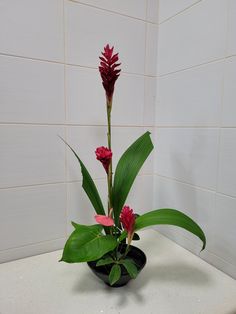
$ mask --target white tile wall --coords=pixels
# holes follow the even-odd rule
[[[1,263],[5,262],[12,261],[25,257],[28,257],[49,252],[55,251],[60,249],[64,246],[66,239],[65,237],[54,240],[44,241],[39,243],[35,243],[35,244],[18,247],[13,248],[8,250],[0,251],[0,261]]]
[[[1,161],[0,166],[1,177],[0,180],[0,187],[5,188],[15,186],[49,183],[52,182],[61,182],[65,181],[65,150],[61,141],[57,135],[63,136],[63,127],[44,126],[2,125],[0,127],[0,145],[1,149],[0,156]]]
[[[203,229],[208,239],[212,239],[213,233],[212,218],[214,214],[215,194],[214,192],[201,189],[197,188],[192,185],[182,183],[175,180],[164,178],[165,177],[156,176],[155,178],[154,191],[153,195],[156,208],[173,208],[181,211],[188,215],[196,221]],[[182,229],[175,227],[170,227],[164,226],[158,228],[163,232],[172,231],[174,236],[176,232],[191,240],[200,246],[201,244],[200,240],[194,236],[190,233]]]
[[[151,22],[156,23],[158,22],[159,5],[159,1],[157,0],[147,0],[147,20]]]
[[[150,175],[146,175],[138,176],[135,182],[125,203],[127,205],[131,207],[134,211],[136,213],[140,215],[143,214],[148,211],[154,210],[153,205],[153,178],[152,174]]]
[[[71,220],[80,224],[92,224],[96,223],[94,216],[96,213],[93,208],[87,196],[82,187],[82,181],[79,182],[75,182],[68,184],[68,208],[67,221],[68,235],[74,229],[71,224]],[[107,210],[106,201],[106,197],[107,193],[106,188],[106,179],[95,180],[96,187],[103,202],[104,209]]]
[[[236,53],[236,40],[235,42],[236,34],[236,4],[235,0],[228,0],[228,20],[229,18],[228,25],[228,49],[227,54],[230,55],[235,55]]]
[[[158,28],[159,27],[155,24],[148,23],[147,25],[146,54],[146,74],[150,76],[156,76],[157,72],[157,48],[158,40],[157,36],[158,32],[157,33]]]
[[[143,113],[145,105],[145,81],[146,77],[137,75],[123,74],[117,82],[116,87],[116,91],[114,95],[113,104],[112,117],[112,121],[113,125],[117,125],[122,126],[122,125],[141,126],[143,122]]]
[[[236,57],[233,57],[228,59],[225,63],[224,87],[222,117],[221,121],[222,121],[221,125],[224,126],[228,126],[235,127],[236,125],[236,108],[235,104],[236,94],[235,84],[236,78]]]
[[[160,23],[169,18],[179,13],[184,10],[185,10],[198,2],[202,0],[180,0],[176,1],[170,0],[159,0],[159,21]]]
[[[184,182],[211,189],[216,188],[217,166],[218,130],[214,129],[186,128],[162,128],[157,131],[156,139],[157,153],[155,160],[156,165],[155,168],[156,173],[166,177],[175,178]]]
[[[236,96],[235,91],[236,68],[235,64],[236,38],[236,26],[235,22],[236,4],[235,0],[207,0],[201,1],[184,0],[178,1],[160,0],[158,43],[158,70],[156,107],[155,168],[154,205],[158,207],[176,207],[193,217],[202,227],[207,237],[207,249],[199,254],[201,248],[198,239],[180,229],[173,227],[162,226],[159,230],[167,236],[213,265],[236,278],[235,233],[236,176],[235,165],[236,154],[235,109]]]
[[[236,129],[234,128],[221,129],[220,145],[219,150],[220,148],[219,159],[219,168],[218,187],[218,191],[225,194],[236,197],[236,169],[235,165],[236,155]]]
[[[163,74],[176,71],[185,68],[207,62],[224,57],[226,48],[227,9],[227,1],[217,0],[209,0],[205,1],[202,1],[189,9],[178,15],[174,18],[167,21],[159,26],[159,43],[158,47],[159,59],[159,74]]]
[[[0,81],[0,121],[4,122],[53,123],[63,123],[65,118],[64,97],[64,66],[60,64],[5,56],[0,56],[0,70],[1,74]]]
[[[98,0],[100,1],[94,0],[85,0],[79,1],[81,0],[75,0],[75,2],[83,3],[107,10],[109,10],[117,13],[126,15],[137,18],[144,19],[146,18],[146,4],[147,0],[128,0],[130,1],[122,0]]]
[[[1,53],[9,54],[28,57],[56,61],[64,61],[63,33],[63,0],[43,0],[39,1],[35,0],[13,0],[9,1],[3,0],[0,4],[0,49]]]
[[[66,188],[65,184],[52,184],[48,185],[42,185],[40,186],[11,189],[4,189],[0,190],[1,206],[0,212],[1,216],[0,225],[0,244],[1,250],[5,250],[41,242],[65,237],[66,226],[65,222],[66,212]]]
[[[70,2],[66,2],[66,57],[68,63],[88,66],[97,68],[98,62],[98,56],[101,50],[101,46],[105,45],[108,43],[115,46],[117,51],[121,53],[120,60],[122,63],[122,69],[127,72],[144,74],[145,52],[145,23],[139,20],[133,19],[115,14],[91,7],[85,6],[78,3]]]
[[[216,194],[216,206],[214,214],[212,217],[212,224],[214,228],[213,235],[214,237],[212,241],[213,242],[209,251],[213,252],[216,255],[230,263],[235,265],[236,257],[236,241],[235,243],[236,231],[235,225],[236,217],[236,199],[224,195]]]
[[[96,160],[95,152],[96,148],[102,146],[106,146],[107,141],[106,138],[106,133],[107,131],[105,127],[83,126],[85,127],[72,127],[68,128],[67,142],[71,145],[87,168],[89,172],[93,178],[102,178],[106,176],[105,172],[100,162]],[[67,179],[70,181],[81,180],[82,176],[81,175],[80,166],[77,160],[74,155],[68,147],[67,152],[68,170]]]
[[[96,159],[94,152],[97,146],[107,145],[105,95],[98,70],[99,56],[105,44],[115,45],[115,51],[119,52],[122,72],[116,84],[112,116],[114,149],[114,166],[125,149],[139,136],[145,132],[144,124],[150,128],[154,127],[155,93],[155,74],[152,65],[156,59],[155,42],[157,35],[157,27],[147,22],[157,23],[157,2],[150,0],[111,1],[105,0],[98,1],[88,0],[81,1],[57,0],[45,1],[13,0],[0,2],[0,169],[1,173],[0,184],[1,207],[0,212],[0,261],[2,262],[62,248],[65,242],[65,235],[72,230],[69,221],[77,220],[83,223],[94,222],[92,209],[89,214],[89,202],[80,185],[81,176],[80,167],[74,156],[58,136],[62,136],[74,147],[99,186],[105,205],[107,199],[105,172],[102,166]],[[141,196],[141,189],[147,191],[149,205],[151,200],[149,196],[152,190],[153,159],[150,159],[140,173],[141,177],[133,188],[138,192],[130,195],[130,202],[139,209],[146,202],[146,198]],[[146,42],[149,42],[148,47],[146,55]]]
[[[66,79],[67,119],[68,123],[76,124],[105,125],[106,119],[105,94],[102,85],[99,73],[96,69],[92,69],[75,66],[66,66]]]
[[[156,121],[157,125],[182,126],[215,126],[219,125],[221,110],[221,103],[224,63],[222,62],[217,62],[190,69],[159,78],[159,104],[156,111]]]
[[[66,76],[67,92],[67,119],[69,123],[83,125],[106,125],[106,110],[105,99],[100,76],[97,70],[74,66],[67,66]],[[144,76],[125,74],[123,72],[116,84],[116,88],[113,99],[112,121],[113,125],[134,125],[138,126],[142,125],[143,117],[144,100],[145,80]],[[87,110],[87,108],[91,108],[91,110]]]
[[[143,117],[144,120],[143,121],[144,126],[154,126],[155,124],[155,114],[156,110],[157,94],[157,81],[156,77],[146,77],[145,80],[145,103]]]

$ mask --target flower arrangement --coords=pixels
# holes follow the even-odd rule
[[[125,202],[134,181],[140,169],[147,158],[153,150],[153,145],[150,136],[150,132],[146,132],[133,143],[124,153],[121,157],[117,165],[113,176],[111,130],[111,116],[115,84],[121,72],[118,53],[114,53],[114,48],[106,45],[100,57],[100,63],[99,70],[106,97],[107,121],[107,147],[102,146],[97,148],[95,152],[97,160],[100,161],[106,173],[107,177],[108,200],[107,215],[95,184],[86,167],[75,151],[64,141],[69,147],[79,162],[83,178],[82,186],[96,212],[95,219],[97,223],[91,226],[78,224],[72,221],[74,229],[66,242],[61,260],[68,263],[74,263],[87,262],[92,269],[97,271],[97,275],[105,281],[109,286],[120,286],[127,283],[128,280],[136,277],[146,262],[145,253],[142,266],[139,261],[142,257],[139,250],[131,245],[132,240],[138,240],[139,238],[137,231],[146,227],[163,224],[174,225],[183,228],[197,236],[203,243],[202,250],[205,248],[206,240],[204,233],[200,227],[189,217],[183,213],[177,210],[168,208],[154,210],[141,215],[136,214]],[[122,276],[126,276],[127,281],[122,281]]]

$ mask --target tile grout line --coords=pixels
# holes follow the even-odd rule
[[[146,70],[147,68],[147,23],[145,23],[145,45],[144,62],[144,74],[148,73],[147,72]],[[145,105],[146,107],[146,79],[144,79],[144,87],[143,85],[144,89],[144,102],[142,108],[142,125],[144,125]],[[146,3],[146,10],[145,15],[147,20],[148,1],[147,0]]]
[[[0,122],[0,127],[3,126],[19,126],[26,127],[30,126],[35,127],[57,127],[55,126],[64,127],[80,128],[93,127],[106,127],[106,125],[100,124],[99,125],[93,124],[85,124],[63,123],[40,123],[34,122],[36,123],[26,122]],[[112,127],[117,128],[139,128],[139,129],[144,127],[146,128],[161,129],[215,129],[219,128],[217,125],[208,126],[206,125],[187,125],[183,126],[177,125],[149,125],[151,124],[143,125],[132,125],[126,124],[128,125],[113,124]],[[220,128],[223,129],[235,129],[236,127],[236,126],[232,125],[233,126],[221,126]]]
[[[205,62],[197,64],[184,68],[178,69],[178,70],[165,73],[158,76],[156,77],[161,78],[178,73],[180,73],[197,68],[200,68],[207,65],[221,62],[225,61],[227,58],[231,58],[226,56],[224,57],[223,57],[215,59]]]
[[[147,22],[151,24],[155,24],[157,23],[147,20],[147,16],[146,14],[146,19],[144,19],[132,16],[122,13],[112,10],[107,9],[90,4],[86,3],[82,2],[84,1],[71,0],[67,0],[67,1],[75,4],[84,6],[99,10],[109,13],[111,13],[119,16],[128,18],[141,22]]]
[[[222,130],[221,132],[222,126],[221,128],[222,122],[223,109],[224,101],[224,96],[225,82],[226,68],[226,64],[224,64],[223,74],[221,90],[221,95],[220,110],[220,114],[218,124],[219,122],[218,128],[219,126],[218,133],[218,141],[217,146],[218,144],[217,155],[217,164],[216,183],[216,192],[218,191],[219,187],[220,168],[221,147],[222,135]]]
[[[233,54],[223,57],[209,61],[194,65],[174,71],[169,72],[159,75],[148,75],[144,73],[132,72],[126,71],[122,71],[123,74],[137,76],[155,78],[159,78],[180,72],[189,70],[206,65],[222,61],[236,57],[236,54]],[[54,64],[58,64],[68,66],[73,66],[85,69],[89,69],[96,70],[98,69],[94,66],[90,66],[86,65],[76,64],[68,62],[63,63],[63,62],[44,59],[36,58],[12,54],[8,54],[6,53],[0,52],[0,56],[6,57],[23,59],[33,61],[44,62]]]
[[[52,182],[42,183],[26,184],[22,185],[8,186],[4,187],[0,187],[0,191],[9,190],[20,189],[24,189],[38,187],[42,187],[54,185],[63,185],[77,183],[82,183],[82,177],[81,179],[77,179],[73,180],[68,179],[65,181]],[[147,173],[142,173],[137,176],[139,177],[143,177],[143,176],[147,177],[152,176],[155,174],[146,172]],[[94,178],[94,181],[97,181],[106,180],[106,177],[98,177]]]
[[[186,185],[190,187],[193,187],[200,190],[213,193],[217,193],[215,189],[212,189],[197,185],[195,185],[193,184],[182,180],[174,177],[170,177],[168,176],[162,175],[156,172],[156,173],[153,174],[159,177],[172,181]]]
[[[208,64],[212,64],[226,61],[232,59],[234,59],[236,56],[236,54],[232,54],[234,55],[229,55],[216,59],[215,59],[205,62],[197,64],[184,68],[182,68],[178,70],[169,72],[159,75],[157,75],[157,78],[160,78],[171,75],[181,72],[183,72],[197,68],[204,67],[202,66],[207,66]]]
[[[236,199],[236,195],[234,196],[221,192],[215,190],[217,189],[212,189],[197,185],[195,185],[191,183],[186,182],[176,178],[172,177],[165,176],[157,173],[154,173],[154,176],[157,176],[161,178],[168,179],[166,180],[172,181],[186,185],[190,187],[195,188],[202,191],[207,192],[213,193],[217,195],[220,195],[234,199]]]
[[[220,113],[219,128],[218,141],[217,160],[217,165],[216,188],[216,192],[217,194],[219,189],[220,169],[221,152],[222,134],[222,129],[223,120],[222,122],[224,104],[225,88],[226,67],[226,62],[224,65],[223,78],[222,82],[221,99]],[[229,32],[229,0],[227,3],[227,20],[225,42],[225,54],[227,55],[229,44],[228,36]],[[215,207],[216,205],[216,195],[215,197]]]
[[[67,76],[66,69],[66,59],[67,61],[66,46],[67,39],[66,37],[67,33],[66,24],[66,18],[65,9],[66,11],[65,4],[65,0],[61,0],[63,1],[63,24],[64,44],[64,120],[66,124],[67,120],[67,90],[66,85],[67,79],[66,81]],[[66,200],[65,217],[65,236],[67,236],[68,232],[68,211],[69,213],[68,204],[69,204],[68,199],[68,192],[67,173],[68,166],[67,153],[67,148],[65,144],[63,142],[64,146],[64,155],[65,161],[64,159],[65,165],[65,196]],[[67,127],[65,124],[64,129],[64,137],[67,143]]]
[[[65,237],[58,237],[60,238],[56,238],[48,240],[36,242],[30,243],[26,245],[23,245],[6,249],[2,250],[0,250],[0,254],[4,253],[8,251],[19,249],[25,248],[33,246],[37,246],[41,244],[53,242],[60,240],[65,240]],[[24,258],[36,256],[34,255],[30,255],[25,257],[20,257],[19,259],[24,259]],[[49,250],[51,251],[40,253],[40,255],[42,254],[55,252],[55,250],[53,251]],[[13,259],[15,260],[9,260],[9,262],[14,262],[18,259]],[[37,255],[39,255],[38,253]],[[3,263],[5,263],[4,261]]]
[[[192,8],[193,7],[197,5],[201,2],[205,0],[199,0],[197,1],[191,5],[190,5],[182,10],[171,16],[167,18],[158,24],[160,25],[164,24],[164,23],[169,21],[173,19],[179,15],[180,15],[185,12]]]
[[[15,58],[32,61],[37,62],[44,62],[52,64],[58,64],[68,66],[72,66],[84,69],[88,69],[95,70],[97,71],[97,67],[95,66],[84,65],[67,62],[62,62],[51,60],[36,58],[29,57],[25,56],[10,54],[8,54],[0,52],[0,57],[4,57]],[[140,77],[157,77],[152,75],[147,75],[144,73],[132,72],[126,71],[122,71],[123,74],[128,75],[136,76]]]

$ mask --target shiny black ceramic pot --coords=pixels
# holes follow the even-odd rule
[[[111,268],[113,265],[112,264],[101,266],[96,266],[97,261],[92,261],[87,263],[95,275],[105,282],[104,283],[111,287],[120,287],[125,285],[132,279],[122,264],[121,267],[121,276],[119,280],[114,284],[111,286],[109,283],[109,275]],[[127,255],[127,257],[132,259],[135,263],[138,270],[138,274],[143,269],[146,263],[146,256],[143,251],[136,247],[130,245],[130,249]],[[125,245],[124,248],[125,250]]]

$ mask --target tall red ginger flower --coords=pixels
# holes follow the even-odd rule
[[[111,162],[112,158],[112,151],[110,149],[103,146],[102,147],[98,147],[95,152],[97,160],[99,160],[102,164],[107,174],[108,172],[109,166]]]
[[[118,55],[118,53],[114,54],[113,55],[113,51],[114,47],[110,47],[108,43],[104,48],[104,52],[102,52],[102,56],[99,57],[101,61],[100,64],[99,69],[102,80],[102,83],[106,93],[107,102],[108,106],[111,106],[113,94],[114,92],[114,85],[120,74],[119,74],[121,70],[116,68],[122,63],[115,63],[119,60]]]
[[[128,235],[128,243],[129,245],[132,240],[134,232],[135,220],[135,214],[133,213],[133,209],[132,209],[128,206],[124,206],[121,212],[120,216],[120,220],[124,229],[127,231]]]

